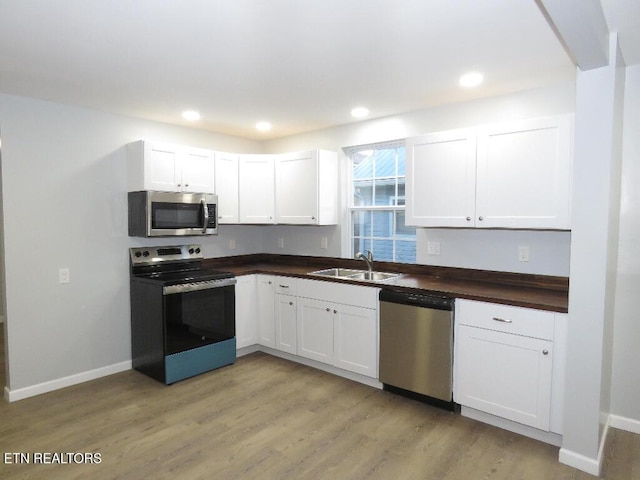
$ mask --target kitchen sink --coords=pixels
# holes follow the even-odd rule
[[[375,282],[380,282],[400,277],[402,274],[397,273],[373,271],[353,269],[343,268],[331,268],[312,272],[309,274],[319,276],[360,281]]]

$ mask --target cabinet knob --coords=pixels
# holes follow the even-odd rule
[[[327,307],[326,310],[328,312],[330,312],[331,309]]]
[[[466,219],[466,221],[471,221],[471,217],[469,216],[467,216]]]
[[[314,220],[315,220],[315,216],[312,216],[311,219]]]
[[[336,314],[337,314],[337,310],[333,310],[333,313]]]
[[[549,353],[549,351],[545,349],[542,351],[543,355],[548,355]]]
[[[293,304],[292,300],[291,302],[290,300],[289,305],[292,306]]]
[[[479,216],[479,220],[482,221],[484,220],[483,216]]]

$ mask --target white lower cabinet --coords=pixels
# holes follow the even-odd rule
[[[333,315],[332,306],[328,301],[306,298],[300,298],[298,309],[298,355],[307,358],[321,362],[331,364],[333,359]]]
[[[454,400],[462,405],[547,432],[561,433],[563,397],[564,353],[564,316],[544,311],[457,299],[454,368]]]
[[[257,276],[257,297],[258,319],[258,326],[257,331],[259,344],[268,347],[275,347],[275,338],[274,283],[274,277],[271,275],[263,275],[261,274]]]
[[[256,344],[319,362],[375,379],[378,375],[378,324],[378,288],[260,274],[238,277],[236,288],[236,337],[238,349]]]
[[[378,378],[378,331],[377,310],[375,309],[344,305],[340,305],[334,312],[334,366],[374,378]]]
[[[295,278],[282,277],[274,276],[275,296],[275,348],[279,350],[293,354],[297,354],[297,300],[295,287],[297,282]]]
[[[257,329],[257,320],[258,314],[256,302],[248,300],[256,297],[256,275],[245,275],[237,277],[237,282],[235,286],[235,302],[236,324],[236,348],[238,349],[256,344],[258,340]]]
[[[377,300],[379,289],[371,287],[349,285],[303,279],[298,281],[298,355],[334,366],[346,370],[374,378],[378,377],[378,317]]]

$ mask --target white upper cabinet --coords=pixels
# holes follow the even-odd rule
[[[428,135],[407,139],[407,225],[434,227],[525,228],[532,229],[570,229],[571,155],[572,121],[570,115],[565,115]]]
[[[218,224],[235,224],[239,223],[239,174],[238,154],[227,153],[223,152],[215,152],[215,191],[218,196]]]
[[[176,176],[179,181],[178,186],[183,192],[192,192],[215,193],[214,151],[190,147],[186,147],[180,151],[178,157],[179,161]]]
[[[411,138],[407,140],[406,173],[406,225],[450,227],[472,227],[475,214],[476,150],[476,140],[474,132],[466,129]]]
[[[275,220],[275,201],[275,174],[274,165],[275,159],[273,155],[247,154],[241,154],[239,158],[239,223],[256,224],[273,224]]]
[[[477,159],[476,226],[495,227],[568,229],[570,224],[571,166],[571,140],[572,124],[570,116],[535,119],[511,124],[485,127],[478,132]]]
[[[289,224],[327,225],[337,224],[338,218],[337,206],[338,186],[337,153],[321,150],[278,155],[275,161],[275,201],[276,223]]]
[[[128,191],[147,190],[182,192],[196,192],[215,193],[214,170],[214,158],[213,151],[169,144],[165,144],[140,140],[128,145],[127,149],[128,157]]]

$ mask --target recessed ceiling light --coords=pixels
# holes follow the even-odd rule
[[[460,77],[459,84],[464,87],[474,87],[480,85],[483,81],[483,74],[476,72],[471,72]]]
[[[351,115],[355,118],[361,118],[365,117],[369,114],[369,110],[367,108],[361,107],[356,107],[351,110]]]
[[[201,116],[199,112],[192,110],[187,110],[189,111],[185,111],[182,113],[182,117],[186,120],[191,121],[195,121],[200,120]]]
[[[265,121],[261,121],[256,123],[255,128],[260,131],[267,131],[271,130],[272,126],[271,123]]]

